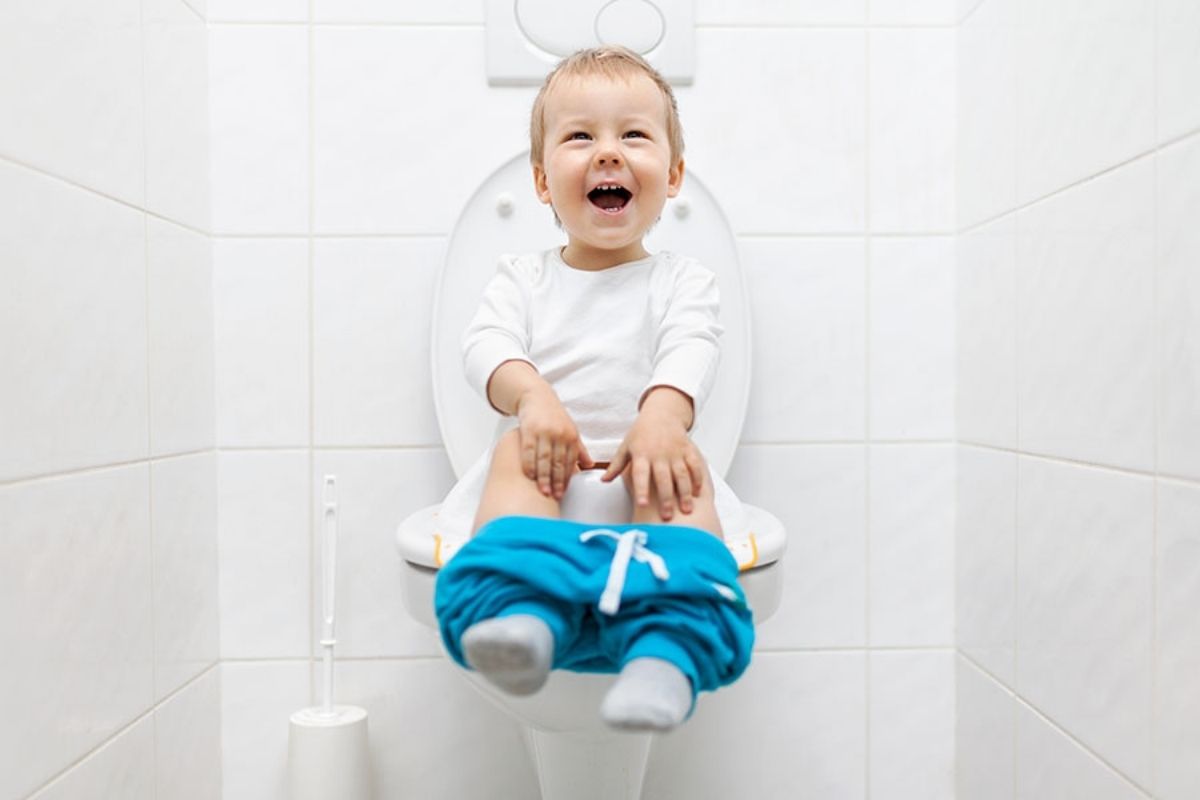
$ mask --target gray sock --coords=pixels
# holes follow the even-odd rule
[[[623,667],[616,683],[609,691],[601,705],[600,714],[605,723],[620,730],[639,732],[667,732],[682,723],[692,708],[693,692],[689,678],[673,664],[661,659],[646,657],[632,660]]]
[[[529,695],[539,690],[547,679],[553,658],[555,644],[553,635],[547,624],[537,616],[519,614],[485,620],[473,625],[464,632],[461,641],[466,661],[492,683],[512,695]]]

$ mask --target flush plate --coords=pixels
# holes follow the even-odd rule
[[[491,0],[486,1],[486,35],[488,79],[491,85],[538,85],[557,62],[574,51],[603,44],[622,44],[641,54],[673,84],[691,84],[694,71],[694,0]]]

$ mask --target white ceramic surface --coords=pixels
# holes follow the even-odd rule
[[[221,664],[221,747],[222,799],[288,800],[286,781],[288,719],[293,712],[312,704],[310,664],[306,661],[250,662],[227,661]]]
[[[309,18],[309,0],[207,0],[207,17],[211,23],[234,22],[306,22]]]
[[[1017,572],[1017,689],[1020,695],[1121,771],[1145,787],[1151,780],[1153,593],[1154,481],[1145,477],[1022,456],[1019,462]]]
[[[213,665],[210,669],[154,710],[156,797],[174,800],[224,800],[222,788],[221,715],[221,676],[219,666]],[[113,794],[114,799],[125,795]]]
[[[896,651],[871,653],[868,660],[870,703],[870,759],[868,764],[872,797],[881,800],[950,800],[954,798],[955,655],[951,650],[913,652]]]
[[[956,436],[961,441],[1015,449],[1017,444],[1017,372],[1016,237],[1015,216],[1010,215],[959,236],[956,241],[956,359],[954,377],[956,404],[955,416]]]
[[[1200,316],[1195,312],[1200,306],[1200,277],[1196,268],[1200,260],[1200,228],[1196,224],[1200,207],[1200,138],[1194,136],[1185,142],[1161,152],[1157,157],[1157,242],[1158,378],[1157,467],[1162,472],[1200,480]]]
[[[1015,651],[1017,458],[1016,454],[960,445],[957,461],[956,535],[955,539],[956,581],[955,601],[957,645],[963,653],[1005,685],[1013,687],[1015,679]]]
[[[752,386],[741,440],[743,444],[859,440],[865,435],[866,285],[866,247],[861,239],[821,240],[758,238],[740,241],[740,251],[753,314],[751,320],[753,348]]]
[[[959,231],[1016,207],[1017,171],[1017,107],[1016,0],[971,0],[978,8],[956,30],[956,182],[955,201]]]
[[[142,213],[6,161],[0,161],[0,261],[4,266],[6,290],[0,294],[0,374],[7,376],[0,401],[0,480],[145,458],[148,448],[145,222]]]
[[[954,435],[954,241],[949,237],[876,239],[871,242],[869,276],[869,433],[872,440],[949,439]]]
[[[1154,467],[1154,291],[1152,267],[1154,255],[1154,163],[1144,158],[1018,213],[1017,278],[1020,447],[1025,451],[1147,471]]]
[[[219,656],[219,628],[217,506],[217,455],[210,452],[153,462],[150,467],[154,578],[153,597],[156,701],[216,664]]]
[[[221,657],[225,659],[270,658],[306,658],[310,655],[311,559],[309,454],[303,451],[220,452],[218,472],[220,617]]]
[[[243,234],[264,233],[304,234],[309,229],[309,32],[301,26],[215,25],[209,29],[210,135],[212,226],[215,233]]]
[[[1015,797],[1019,800],[1042,800],[1046,798],[1058,798],[1062,800],[1145,800],[1146,796],[1108,766],[1023,704],[1017,704],[1017,760]]]
[[[873,647],[950,646],[954,643],[954,510],[955,446],[945,445],[872,445],[869,455],[869,642]]]
[[[285,239],[215,239],[213,246],[213,290],[216,370],[217,440],[221,447],[274,447],[310,444],[310,337],[308,263],[308,246],[305,241]]]
[[[960,655],[957,659],[955,678],[956,699],[955,782],[958,797],[976,800],[1013,800],[1015,788],[1015,704],[1012,696],[1005,688]]]
[[[1156,557],[1158,582],[1156,603],[1158,656],[1156,660],[1156,763],[1155,788],[1165,798],[1183,798],[1200,794],[1200,763],[1195,756],[1200,749],[1200,630],[1197,626],[1195,612],[1200,605],[1200,511],[1200,486],[1160,480],[1157,486],[1158,551]]]
[[[700,66],[695,84],[677,91],[687,142],[687,156],[720,202],[735,232],[770,234],[860,232],[865,226],[866,98],[865,32],[852,29],[702,29],[697,30],[697,62]],[[744,109],[764,109],[763,114],[748,116]]]
[[[1018,92],[1018,202],[1026,203],[1077,182],[1142,153],[1154,145],[1154,5],[1124,0],[1067,0],[1050,4],[1039,0],[1017,0],[1019,22],[1017,48]]]
[[[1165,143],[1183,134],[1195,131],[1200,125],[1200,6],[1189,0],[1158,0],[1155,6],[1157,12],[1156,41],[1157,70],[1156,96],[1158,143]]]
[[[869,35],[870,92],[869,143],[869,227],[872,232],[948,233],[954,228],[955,110],[955,32],[949,28],[917,30],[908,29],[872,30]],[[900,8],[879,9],[871,3],[872,16],[898,13]]]
[[[314,442],[319,446],[439,446],[428,356],[434,280],[446,247],[440,240],[319,240],[314,244],[313,324]]]
[[[213,297],[212,247],[208,237],[153,217],[147,217],[148,270],[149,382],[150,444],[153,456],[212,448],[215,442],[214,308]]]
[[[29,800],[87,800],[118,797],[124,800],[152,800],[156,798],[154,753],[156,744],[153,718],[147,717],[118,734],[50,784],[31,796]]]
[[[322,27],[315,31],[314,100],[318,113],[314,121],[315,173],[315,230],[320,233],[444,234],[451,230],[456,216],[480,178],[512,154],[528,147],[528,110],[535,90],[489,90],[485,77],[483,30],[475,27]],[[437,64],[437,80],[411,79],[426,74]],[[532,176],[526,188],[532,196]]]

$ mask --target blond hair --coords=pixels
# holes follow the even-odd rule
[[[641,73],[653,80],[662,93],[666,103],[666,125],[672,165],[677,164],[683,156],[684,144],[676,100],[670,85],[643,57],[628,48],[617,45],[606,46],[578,51],[564,59],[549,73],[537,95],[532,108],[530,128],[531,148],[531,164],[539,165],[543,164],[545,132],[545,105],[548,94],[559,82],[567,78],[600,74],[611,79],[627,80]]]

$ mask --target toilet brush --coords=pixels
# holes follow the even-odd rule
[[[324,477],[321,558],[322,590],[322,638],[320,643],[323,650],[322,705],[296,711],[290,718],[288,755],[289,796],[291,800],[370,800],[370,768],[367,735],[367,715],[365,710],[356,706],[334,705],[333,688],[337,530],[336,476],[328,475]]]

